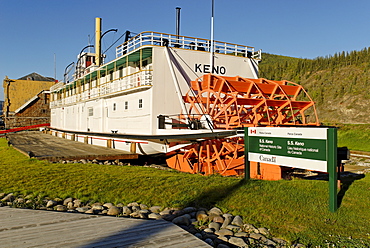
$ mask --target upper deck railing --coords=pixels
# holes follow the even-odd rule
[[[148,32],[143,32],[137,35],[128,41],[120,45],[116,49],[116,58],[120,57],[142,46],[149,45],[161,46],[165,46],[186,49],[193,50],[206,51],[210,52],[211,48],[211,40],[206,39],[189,37],[185,36],[181,36],[170,34],[152,32],[146,31]],[[257,59],[261,59],[261,50],[255,51],[253,47],[217,41],[213,41],[214,43],[214,52],[224,54],[242,56]]]

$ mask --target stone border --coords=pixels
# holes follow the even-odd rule
[[[134,218],[158,220],[156,219],[163,219],[169,221],[175,224],[204,241],[213,247],[221,248],[246,247],[306,247],[302,244],[298,244],[288,245],[288,241],[273,237],[267,228],[258,228],[251,224],[245,223],[241,217],[222,212],[222,210],[216,207],[209,210],[203,208],[187,207],[183,209],[175,208],[166,208],[159,206],[149,206],[135,202],[125,205],[121,203],[115,205],[111,203],[85,203],[78,199],[69,198],[63,199],[57,198],[51,199],[47,197],[43,198],[31,195],[24,196],[11,193],[0,193],[0,207],[5,206],[20,208],[24,208],[65,212],[90,214]]]

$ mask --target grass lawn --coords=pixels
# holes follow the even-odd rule
[[[370,124],[337,124],[338,130],[338,146],[346,146],[351,150],[365,151],[370,152]]]
[[[53,164],[28,158],[7,145],[6,139],[0,139],[0,192],[24,194],[32,194],[53,197],[75,197],[85,201],[89,200],[102,202],[127,203],[135,201],[149,205],[159,205],[165,207],[184,207],[188,206],[207,207],[216,206],[229,213],[242,216],[245,222],[269,228],[273,236],[283,238],[292,242],[296,241],[309,245],[327,247],[328,242],[335,243],[342,247],[370,247],[370,177],[368,176],[353,182],[345,193],[339,209],[335,214],[328,211],[328,182],[315,180],[267,181],[252,180],[246,181],[236,178],[194,175],[172,171],[164,171],[152,168],[132,166],[123,166],[84,164]]]

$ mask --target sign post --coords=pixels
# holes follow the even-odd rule
[[[327,130],[328,134],[328,140],[327,144],[328,156],[328,164],[329,184],[329,209],[331,212],[335,212],[338,208],[337,193],[337,160],[337,129],[333,128],[330,128]]]
[[[329,209],[334,213],[337,209],[337,131],[335,128],[319,127],[247,127],[245,130],[245,179],[250,179],[250,161],[304,169],[316,171],[320,171],[329,173]]]

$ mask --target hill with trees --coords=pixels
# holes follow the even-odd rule
[[[369,89],[370,83],[370,48],[365,48],[360,51],[343,52],[324,57],[318,57],[314,59],[304,59],[264,53],[260,65],[260,77],[273,80],[288,80],[302,85],[316,103],[319,118],[321,122],[340,123],[370,123],[369,109],[370,105],[370,93]]]

